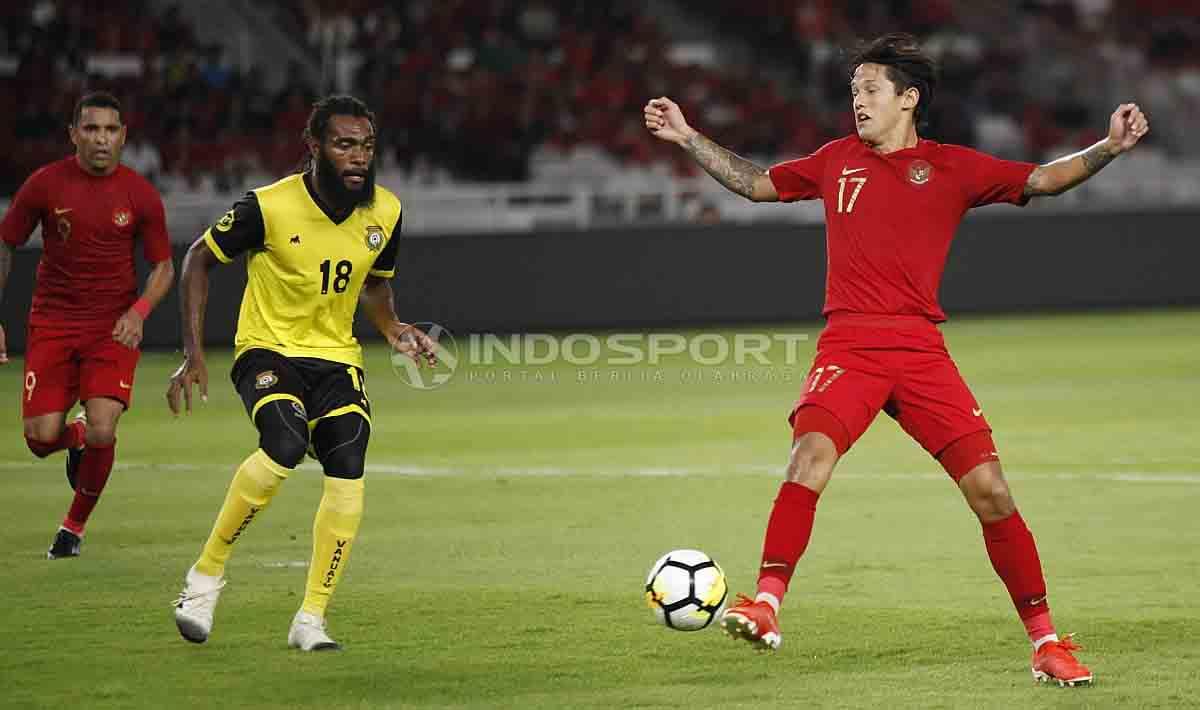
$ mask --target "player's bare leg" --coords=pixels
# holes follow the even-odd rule
[[[43,458],[55,452],[63,449],[75,443],[73,439],[64,439],[70,433],[65,423],[65,411],[60,411],[23,419],[23,433],[30,451],[39,458]],[[83,432],[79,430],[80,439]]]
[[[24,434],[30,451],[40,458],[44,458],[55,452],[65,449],[67,453],[66,473],[69,484],[73,491],[75,487],[75,474],[83,447],[86,428],[86,418],[82,410],[69,424],[65,420],[65,412],[55,412],[24,419]]]
[[[768,523],[760,571],[757,596],[753,599],[741,594],[736,604],[725,611],[721,618],[721,627],[726,634],[764,650],[776,650],[782,643],[777,618],[780,605],[796,565],[807,546],[817,499],[828,483],[839,458],[837,446],[828,435],[818,432],[808,432],[797,437],[792,448],[786,473],[786,481],[782,484]]]
[[[983,527],[986,547],[994,568],[1008,589],[1010,596],[1034,646],[1031,668],[1035,680],[1073,686],[1089,684],[1094,680],[1091,671],[1073,656],[1072,651],[1081,649],[1068,637],[1060,640],[1052,624],[1043,575],[1034,540],[1018,511],[998,461],[988,461],[973,468],[959,480],[959,486],[968,504],[977,515]]]
[[[75,492],[71,505],[56,534],[55,540],[48,554],[48,558],[53,559],[78,555],[85,527],[107,482],[113,463],[116,427],[125,406],[122,402],[106,397],[95,397],[84,402],[85,419],[88,423],[84,430],[84,443],[85,452],[78,464]],[[84,426],[77,420],[72,426]]]

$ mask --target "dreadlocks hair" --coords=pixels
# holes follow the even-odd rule
[[[74,105],[70,125],[74,126],[78,124],[82,117],[82,110],[87,107],[104,108],[110,108],[116,111],[118,115],[118,121],[123,124],[121,116],[121,103],[112,93],[105,91],[93,91],[82,95]]]
[[[919,94],[918,104],[914,110],[914,124],[921,128],[927,120],[929,108],[933,101],[939,76],[939,68],[935,60],[922,50],[916,37],[907,33],[889,33],[868,42],[860,43],[850,60],[848,67],[850,77],[863,64],[872,63],[884,66],[888,77],[896,86],[897,96],[910,88],[916,88]]]
[[[363,101],[353,96],[341,94],[325,96],[314,103],[302,136],[306,146],[309,139],[321,144],[325,138],[331,118],[337,115],[343,115],[367,118],[371,124],[373,132],[376,128],[376,120],[374,114]],[[306,150],[301,166],[301,172],[309,171],[313,165],[313,156]]]

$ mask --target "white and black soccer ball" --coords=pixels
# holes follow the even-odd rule
[[[673,630],[692,631],[707,628],[724,606],[728,589],[724,572],[712,558],[699,550],[681,549],[669,552],[654,563],[645,583],[645,599],[658,621]]]

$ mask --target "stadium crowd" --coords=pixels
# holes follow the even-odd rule
[[[294,70],[281,86],[268,86],[260,67],[240,72],[228,59],[225,47],[202,44],[177,7],[159,12],[146,0],[102,6],[82,0],[15,0],[0,8],[0,83],[14,105],[0,120],[0,148],[9,158],[0,174],[0,194],[9,194],[34,167],[67,151],[63,121],[83,87],[111,89],[123,99],[131,138],[125,160],[156,179],[169,174],[175,184],[199,185],[204,178],[219,191],[241,190],[247,174],[281,175],[296,165],[304,119],[317,89],[347,89],[365,98],[379,115],[385,166],[424,180],[519,181],[542,175],[537,166],[585,154],[616,168],[666,162],[677,175],[697,170],[684,156],[659,148],[641,127],[641,107],[648,96],[673,95],[714,139],[748,154],[772,159],[805,153],[852,128],[840,51],[857,37],[893,30],[917,30],[944,60],[944,76],[929,136],[973,145],[1005,157],[1041,159],[1096,139],[1113,104],[1134,96],[1156,120],[1152,144],[1168,156],[1195,156],[1200,148],[1186,137],[1189,121],[1200,112],[1200,4],[1179,0],[1030,0],[1024,2],[775,0],[678,3],[720,39],[754,51],[756,61],[729,65],[719,50],[699,64],[674,53],[671,38],[644,3],[571,0],[311,0],[268,4],[274,18],[328,66],[329,87],[311,86]]]

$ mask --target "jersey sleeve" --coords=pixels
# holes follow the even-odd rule
[[[166,223],[165,211],[161,197],[155,188],[147,182],[143,180],[141,203],[139,207],[141,221],[139,232],[143,257],[147,262],[156,264],[171,259],[171,248]]]
[[[45,207],[43,180],[39,171],[27,179],[13,199],[0,224],[0,240],[16,248],[26,243],[42,217]]]
[[[769,176],[782,202],[789,202],[821,198],[821,185],[824,174],[830,144],[826,144],[815,152],[805,157],[776,164],[769,169]]]
[[[250,250],[263,247],[265,243],[265,225],[261,209],[256,195],[249,191],[243,198],[234,203],[233,207],[223,215],[219,221],[206,230],[202,238],[221,262],[228,263],[241,254]]]
[[[369,274],[376,277],[391,278],[395,275],[395,266],[402,227],[403,216],[402,212],[398,217],[390,238],[372,265]]]
[[[959,147],[957,157],[960,171],[964,178],[967,202],[969,207],[977,207],[997,203],[1008,203],[1022,206],[1028,203],[1029,197],[1023,194],[1030,174],[1038,167],[1033,163],[1005,160],[972,149]]]

